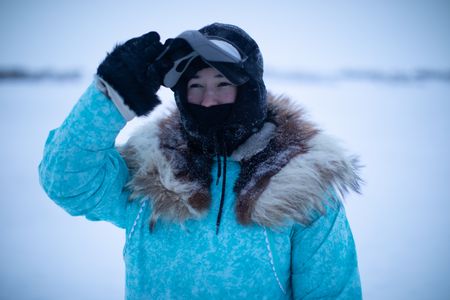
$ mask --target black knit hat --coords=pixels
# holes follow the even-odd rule
[[[175,100],[180,112],[182,124],[190,140],[204,149],[212,150],[215,146],[217,133],[201,127],[190,112],[187,103],[187,81],[202,67],[206,64],[219,70],[231,81],[239,81],[244,82],[238,86],[237,98],[225,125],[220,132],[221,137],[226,146],[228,155],[253,133],[260,129],[266,117],[267,111],[266,90],[263,78],[263,62],[262,55],[256,42],[242,29],[234,25],[214,23],[197,31],[210,40],[223,41],[233,46],[239,52],[241,60],[235,63],[229,62],[209,61],[200,54],[197,58],[190,61],[191,65],[185,67],[173,89],[175,96]],[[204,63],[198,63],[200,58]],[[228,73],[231,78],[227,77]]]

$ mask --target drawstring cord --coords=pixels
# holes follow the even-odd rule
[[[226,180],[227,155],[227,148],[224,140],[222,136],[216,145],[217,145],[222,148],[224,157],[223,162],[223,175],[222,172],[222,163],[220,157],[220,150],[219,152],[216,146],[216,153],[218,161],[218,170],[216,184],[217,186],[219,182],[219,179],[222,175],[222,188],[221,193],[220,204],[216,222],[216,235],[218,234],[220,226],[223,208],[225,196]]]
[[[220,155],[217,151],[216,153],[218,168],[217,172],[216,185],[220,184],[219,183],[219,180],[221,176],[221,170],[222,166],[221,165],[221,160]]]

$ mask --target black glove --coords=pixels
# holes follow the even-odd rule
[[[174,40],[170,38],[165,41],[163,46],[163,50],[155,61],[148,66],[147,71],[147,77],[154,78],[159,81],[160,85],[163,85],[164,77],[167,72],[173,67],[174,63],[172,57],[168,55],[171,51],[171,46]]]
[[[146,114],[161,102],[156,93],[159,89],[161,84],[161,75],[156,71],[149,69],[150,63],[151,65],[164,49],[157,32],[150,32],[141,36],[129,40],[122,45],[116,46],[111,53],[108,54],[97,70],[98,75],[115,89],[123,99],[126,105],[139,116]]]

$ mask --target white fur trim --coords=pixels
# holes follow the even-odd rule
[[[286,222],[294,221],[303,224],[310,224],[316,211],[324,212],[324,208],[332,190],[342,193],[350,189],[358,191],[360,179],[357,173],[359,167],[357,159],[347,154],[334,139],[319,131],[306,141],[305,152],[291,158],[287,147],[274,154],[280,162],[285,158],[290,160],[285,164],[258,190],[257,184],[267,166],[263,165],[252,173],[248,183],[240,191],[238,197],[247,197],[248,193],[261,192],[251,208],[249,217],[251,221],[262,226],[276,228],[286,225]],[[190,198],[204,188],[200,180],[187,181],[176,178],[173,168],[177,167],[170,157],[176,157],[165,153],[160,144],[160,135],[164,132],[165,138],[184,139],[178,127],[174,125],[174,118],[167,124],[167,118],[174,117],[175,101],[165,102],[153,109],[149,116],[143,118],[143,126],[137,129],[124,148],[123,154],[134,171],[129,185],[133,199],[145,197],[153,202],[154,207],[160,207],[152,216],[153,221],[160,217],[182,223],[185,219],[202,217],[208,210],[195,208],[190,205]],[[262,150],[275,135],[271,124],[267,123],[262,130],[254,135],[254,140],[245,143],[238,149],[233,158],[238,159],[250,158]],[[290,105],[286,102],[279,105]]]
[[[311,211],[311,209],[323,208],[324,201],[327,197],[326,194],[330,187],[334,187],[340,193],[347,191],[347,187],[354,187],[355,183],[359,178],[355,172],[355,163],[352,158],[346,155],[344,151],[333,138],[322,133],[318,133],[309,143],[310,149],[307,153],[294,157],[282,170],[271,178],[269,185],[261,195],[256,203],[252,218],[256,223],[263,224],[269,224],[277,226],[283,225],[272,218],[281,208],[290,215],[296,217],[297,221],[304,221],[301,223],[309,223],[309,216],[305,213]],[[334,174],[328,183],[323,177]],[[322,174],[321,171],[327,172],[327,175]]]
[[[128,144],[133,146],[137,156],[134,159],[140,162],[135,175],[141,175],[145,176],[153,170],[158,174],[160,182],[165,189],[174,193],[178,196],[183,203],[183,205],[196,219],[202,215],[188,204],[189,197],[201,188],[198,183],[188,182],[181,182],[175,178],[171,163],[166,159],[165,155],[161,152],[159,135],[160,131],[159,125],[161,121],[169,116],[176,108],[174,100],[169,101],[165,101],[156,107],[145,119],[143,126],[136,130],[133,135],[128,141]],[[143,196],[132,193],[131,197],[138,197]],[[162,216],[171,219],[176,216]],[[129,184],[132,186],[134,184],[133,179]],[[152,200],[158,200],[154,195]]]

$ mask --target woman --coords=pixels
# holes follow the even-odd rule
[[[359,299],[361,292],[354,242],[338,193],[358,189],[357,161],[347,155],[330,139],[304,118],[301,111],[291,100],[267,94],[264,82],[262,57],[257,44],[245,31],[233,25],[215,23],[199,30],[187,31],[161,45],[157,32],[151,32],[115,48],[99,66],[95,82],[86,91],[62,125],[50,133],[40,167],[41,183],[50,197],[72,215],[84,215],[91,220],[105,220],[125,229],[127,238],[124,253],[126,268],[126,299],[310,299],[314,298]],[[114,147],[115,137],[129,119],[147,114],[146,122],[119,150]],[[161,84],[174,90],[176,107],[170,103],[161,104],[156,94]]]

